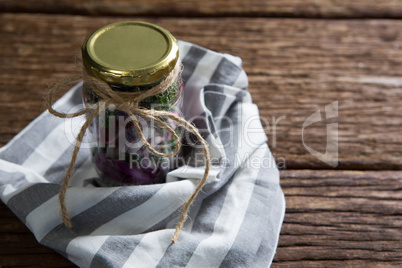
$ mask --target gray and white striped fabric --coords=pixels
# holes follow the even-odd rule
[[[56,251],[81,267],[267,267],[271,264],[277,245],[285,208],[284,196],[279,184],[279,173],[267,144],[267,138],[260,123],[258,110],[247,90],[248,84],[247,76],[241,67],[241,59],[227,54],[217,53],[195,45],[179,41],[180,53],[184,67],[183,78],[185,82],[184,97],[184,114],[187,119],[192,119],[208,142],[214,163],[208,182],[191,207],[188,218],[177,243],[171,245],[171,238],[183,205],[194,190],[203,173],[203,167],[194,167],[192,161],[168,174],[167,183],[143,186],[97,187],[93,183],[97,178],[87,147],[81,148],[66,200],[73,226],[70,230],[62,224],[58,199],[58,193],[72,154],[74,136],[84,118],[64,119],[56,118],[44,112],[0,150],[0,198],[28,227],[40,243]],[[81,103],[81,85],[77,84],[54,105],[58,110],[66,112]]]

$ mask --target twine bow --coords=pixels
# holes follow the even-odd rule
[[[168,89],[180,74],[181,70],[181,64],[179,61],[173,70],[162,82],[148,90],[137,92],[122,92],[114,91],[106,82],[85,74],[69,78],[57,84],[48,92],[46,100],[46,106],[49,112],[55,116],[62,118],[72,118],[86,114],[90,114],[81,128],[77,137],[70,164],[68,169],[59,194],[59,199],[63,223],[69,228],[73,227],[68,213],[65,199],[66,193],[74,168],[77,157],[85,132],[94,118],[102,112],[106,110],[109,105],[114,105],[116,109],[126,113],[131,119],[140,139],[149,151],[156,155],[163,157],[170,157],[176,154],[179,150],[181,146],[180,139],[172,128],[159,118],[170,119],[194,134],[199,140],[203,147],[206,163],[205,171],[203,177],[198,184],[195,190],[183,207],[179,221],[176,226],[174,234],[172,238],[172,243],[176,242],[184,222],[186,220],[188,211],[192,203],[206,182],[210,167],[210,155],[206,141],[202,137],[196,127],[184,119],[170,112],[151,109],[140,108],[139,103],[143,100],[147,98],[161,93]],[[59,112],[52,108],[54,94],[62,87],[73,81],[82,80],[92,85],[91,90],[101,98],[98,102],[78,112],[68,114]],[[169,153],[163,153],[155,150],[145,138],[138,122],[137,116],[143,117],[144,119],[151,120],[171,133],[176,143],[175,149]]]

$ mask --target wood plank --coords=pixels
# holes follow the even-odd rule
[[[402,169],[401,107],[402,63],[402,37],[399,33],[402,26],[402,21],[371,20],[339,21],[326,20],[241,18],[209,19],[144,19],[167,28],[178,38],[218,51],[241,56],[250,81],[249,89],[255,102],[259,107],[264,127],[269,138],[269,144],[280,167],[290,169],[309,168],[318,169],[333,168],[311,155],[302,142],[303,123],[319,108],[323,119],[325,106],[335,101],[339,104],[338,117],[327,121],[339,123],[339,169]],[[2,102],[0,109],[0,146],[4,144],[44,110],[42,99],[44,90],[51,84],[79,71],[78,59],[82,42],[91,31],[101,26],[125,18],[89,17],[56,15],[2,14],[0,18],[0,38],[1,42],[0,61],[0,98]],[[326,122],[322,121],[306,128],[304,132],[304,143],[317,151],[325,152],[326,136]]]
[[[281,185],[286,197],[286,213],[279,241],[279,245],[273,267],[395,267],[402,264],[402,246],[400,242],[402,238],[401,230],[402,226],[402,172],[373,171],[369,172],[357,171],[319,171],[306,170],[302,171],[281,171]]]
[[[287,209],[276,255],[272,267],[395,267],[402,264],[402,235],[400,231],[402,227],[402,171],[322,171],[304,170],[302,171],[281,171],[281,185],[285,193]],[[0,208],[0,256],[1,264],[6,267],[24,266],[59,267],[74,267],[69,262],[56,253],[38,244],[30,231],[1,203]]]
[[[120,0],[111,1],[105,0],[91,0],[87,1],[73,0],[44,0],[28,1],[0,0],[0,11],[9,12],[53,13],[70,14],[101,15],[127,15],[185,17],[239,16],[242,17],[258,16],[263,17],[294,17],[317,18],[402,18],[402,3],[398,1],[388,0],[383,1],[373,0],[354,0],[342,1],[320,0],[307,0],[303,1],[291,0],[272,0],[268,1],[256,0],[240,1],[242,0],[231,1],[219,0],[211,1],[194,0],[190,1],[170,0],[168,3],[163,0],[140,1]]]

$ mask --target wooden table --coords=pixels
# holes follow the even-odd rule
[[[354,1],[296,0],[203,1],[155,0],[136,3],[126,0],[107,1],[51,0],[24,1],[0,0],[0,136],[0,146],[6,143],[44,110],[42,98],[44,90],[51,84],[78,71],[76,61],[84,38],[93,30],[108,23],[123,20],[143,20],[158,24],[170,30],[176,37],[214,50],[233,54],[241,57],[250,81],[249,89],[263,117],[267,118],[271,128],[266,127],[270,146],[281,168],[281,184],[285,193],[287,206],[285,218],[273,267],[385,267],[402,265],[402,119],[402,1],[358,0]],[[4,205],[0,205],[0,266],[5,267],[73,267],[71,263],[56,253],[38,244],[32,234]],[[303,124],[310,115],[337,100],[339,107],[338,117],[316,123],[305,129],[303,141],[316,151],[325,152],[326,124],[338,122],[339,162],[335,169],[311,155],[302,143]],[[275,133],[271,126],[277,120]]]

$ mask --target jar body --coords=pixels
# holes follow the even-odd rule
[[[165,182],[165,178],[173,163],[173,157],[161,157],[150,152],[140,139],[140,137],[133,123],[127,114],[118,110],[111,106],[94,118],[89,127],[88,132],[91,144],[91,156],[97,172],[99,176],[101,186],[135,185],[161,183]],[[162,93],[147,98],[142,101],[139,106],[146,109],[152,109],[170,112],[180,116],[182,109],[182,101],[183,82],[179,75],[169,88]],[[172,152],[177,144],[169,131],[152,121],[137,116],[140,127],[144,136],[154,149],[163,153],[168,153]],[[133,92],[147,90],[154,86],[162,81],[162,79],[152,84],[137,86],[127,86],[116,84],[109,84],[112,89],[116,91]],[[83,100],[85,105],[91,105],[102,99],[94,93],[89,84],[83,83]],[[177,122],[169,119],[158,118],[167,123],[176,133],[180,138],[181,134]]]

